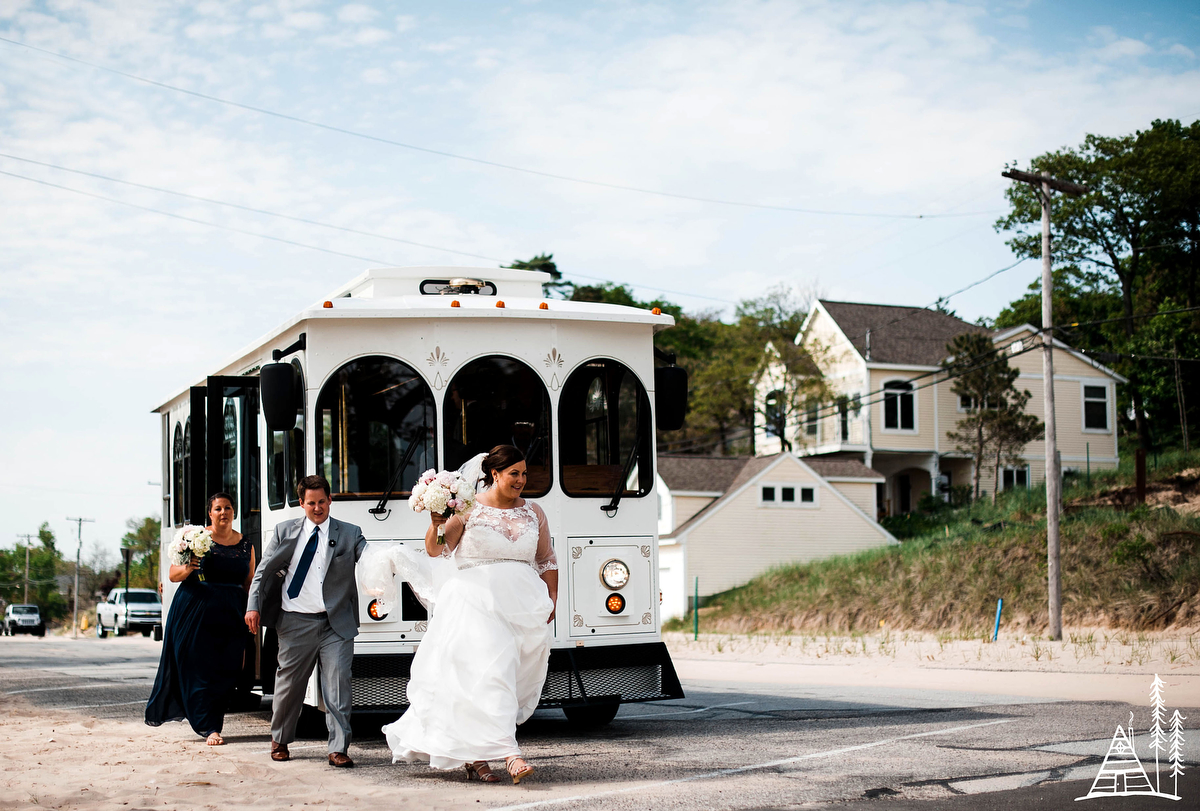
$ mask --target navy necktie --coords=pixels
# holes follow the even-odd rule
[[[318,525],[313,531],[305,547],[287,592],[290,599],[296,599],[299,595],[317,549],[320,531]]]

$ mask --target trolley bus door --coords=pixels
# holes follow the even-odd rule
[[[205,480],[207,484],[203,499],[217,492],[225,492],[233,496],[236,513],[233,527],[251,542],[257,562],[262,559],[262,552],[259,474],[260,454],[258,431],[259,397],[259,379],[255,377],[216,376],[207,378],[205,390]],[[244,700],[246,706],[257,705],[257,698],[252,697],[251,691],[258,668],[258,640],[248,636],[246,662],[231,709],[238,709]]]

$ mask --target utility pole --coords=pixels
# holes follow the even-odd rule
[[[18,534],[17,537],[25,539],[26,553],[24,585],[24,597],[23,602],[28,605],[29,599],[28,595],[29,587],[30,550],[31,539],[38,536],[31,534]]]
[[[1055,190],[1073,196],[1078,196],[1090,190],[1085,186],[1053,178],[1046,172],[1034,174],[1013,169],[1001,173],[1004,177],[1029,184],[1037,193],[1041,207],[1042,244],[1042,328],[1041,335],[1043,362],[1045,445],[1045,475],[1047,499],[1047,551],[1049,607],[1049,635],[1052,640],[1062,641],[1060,549],[1061,479],[1057,453],[1053,366],[1052,262],[1050,225],[1051,191]]]
[[[77,523],[77,532],[78,538],[77,557],[75,569],[74,594],[73,623],[73,637],[78,639],[78,614],[79,572],[81,561],[82,539],[82,523],[86,522],[94,524],[95,520],[89,518],[67,517],[67,521],[73,521]]]

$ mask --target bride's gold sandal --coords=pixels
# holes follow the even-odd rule
[[[519,784],[520,780],[533,774],[535,770],[532,766],[521,757],[517,756],[506,760],[506,768],[513,780],[513,784]]]
[[[493,773],[487,761],[467,762],[465,768],[467,774],[468,782],[475,779],[485,783],[497,783],[501,781],[497,775]]]

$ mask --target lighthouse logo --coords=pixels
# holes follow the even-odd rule
[[[1163,690],[1165,684],[1156,673],[1151,688],[1151,720],[1149,748],[1154,758],[1153,779],[1137,755],[1134,744],[1133,713],[1130,713],[1128,729],[1118,724],[1103,763],[1088,793],[1076,801],[1121,796],[1149,796],[1178,801],[1182,798],[1179,794],[1179,779],[1183,774],[1183,721],[1187,719],[1175,709],[1168,722]],[[1167,768],[1164,776],[1162,758],[1164,754]]]

